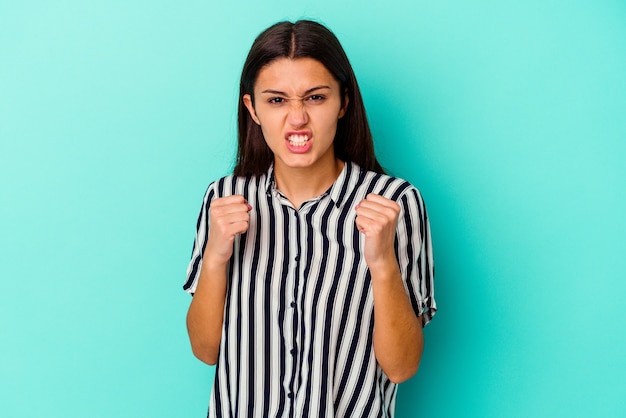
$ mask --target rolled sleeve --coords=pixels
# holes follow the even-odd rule
[[[437,307],[434,295],[434,262],[429,221],[424,203],[420,192],[412,186],[403,194],[398,202],[401,207],[401,214],[399,215],[396,238],[396,251],[405,287],[416,315],[422,315],[424,326],[428,323],[436,313]]]
[[[195,293],[199,277],[202,264],[202,259],[208,238],[209,226],[209,206],[215,195],[214,188],[214,182],[206,190],[198,218],[196,228],[196,236],[194,242],[190,261],[187,268],[187,277],[182,289],[192,295]]]

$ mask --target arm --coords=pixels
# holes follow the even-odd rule
[[[378,363],[390,380],[396,384],[409,379],[417,371],[423,350],[424,343],[421,318],[415,315],[405,289],[394,250],[395,231],[400,208],[397,203],[378,195],[370,194],[357,207],[356,225],[365,236],[364,256],[371,274],[374,300],[374,350]]]
[[[373,287],[374,303],[374,351],[381,368],[393,383],[400,383],[412,377],[417,371],[420,362],[424,344],[421,317],[416,316],[411,306],[403,284],[398,266],[394,259],[395,266],[391,265],[388,271],[371,271]]]
[[[248,227],[250,207],[242,196],[236,195],[214,200],[211,204],[209,234],[206,247],[204,252],[198,285],[187,314],[187,326],[192,350],[195,356],[202,361],[209,364],[215,364],[217,360],[223,324],[223,316],[227,286],[227,265],[232,255],[235,236],[246,231]]]

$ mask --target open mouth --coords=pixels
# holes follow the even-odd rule
[[[288,139],[289,144],[294,147],[304,147],[309,139],[309,135],[299,135],[295,134],[289,136]]]

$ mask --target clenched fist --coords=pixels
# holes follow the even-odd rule
[[[214,265],[226,264],[232,256],[233,250],[233,243],[236,235],[246,232],[248,228],[250,217],[249,212],[252,208],[243,196],[239,195],[234,195],[213,200],[210,205],[209,212],[209,235],[207,244],[204,255],[204,262],[208,262]]]
[[[356,207],[356,225],[359,231],[365,235],[364,259],[370,270],[379,269],[383,269],[391,265],[396,265],[397,263],[395,256],[394,243],[398,217],[400,213],[400,207],[396,202],[375,194],[368,194]]]

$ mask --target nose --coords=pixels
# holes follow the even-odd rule
[[[290,125],[294,127],[301,127],[307,124],[309,119],[307,111],[305,106],[302,100],[290,100],[290,104],[288,112],[287,120]]]

